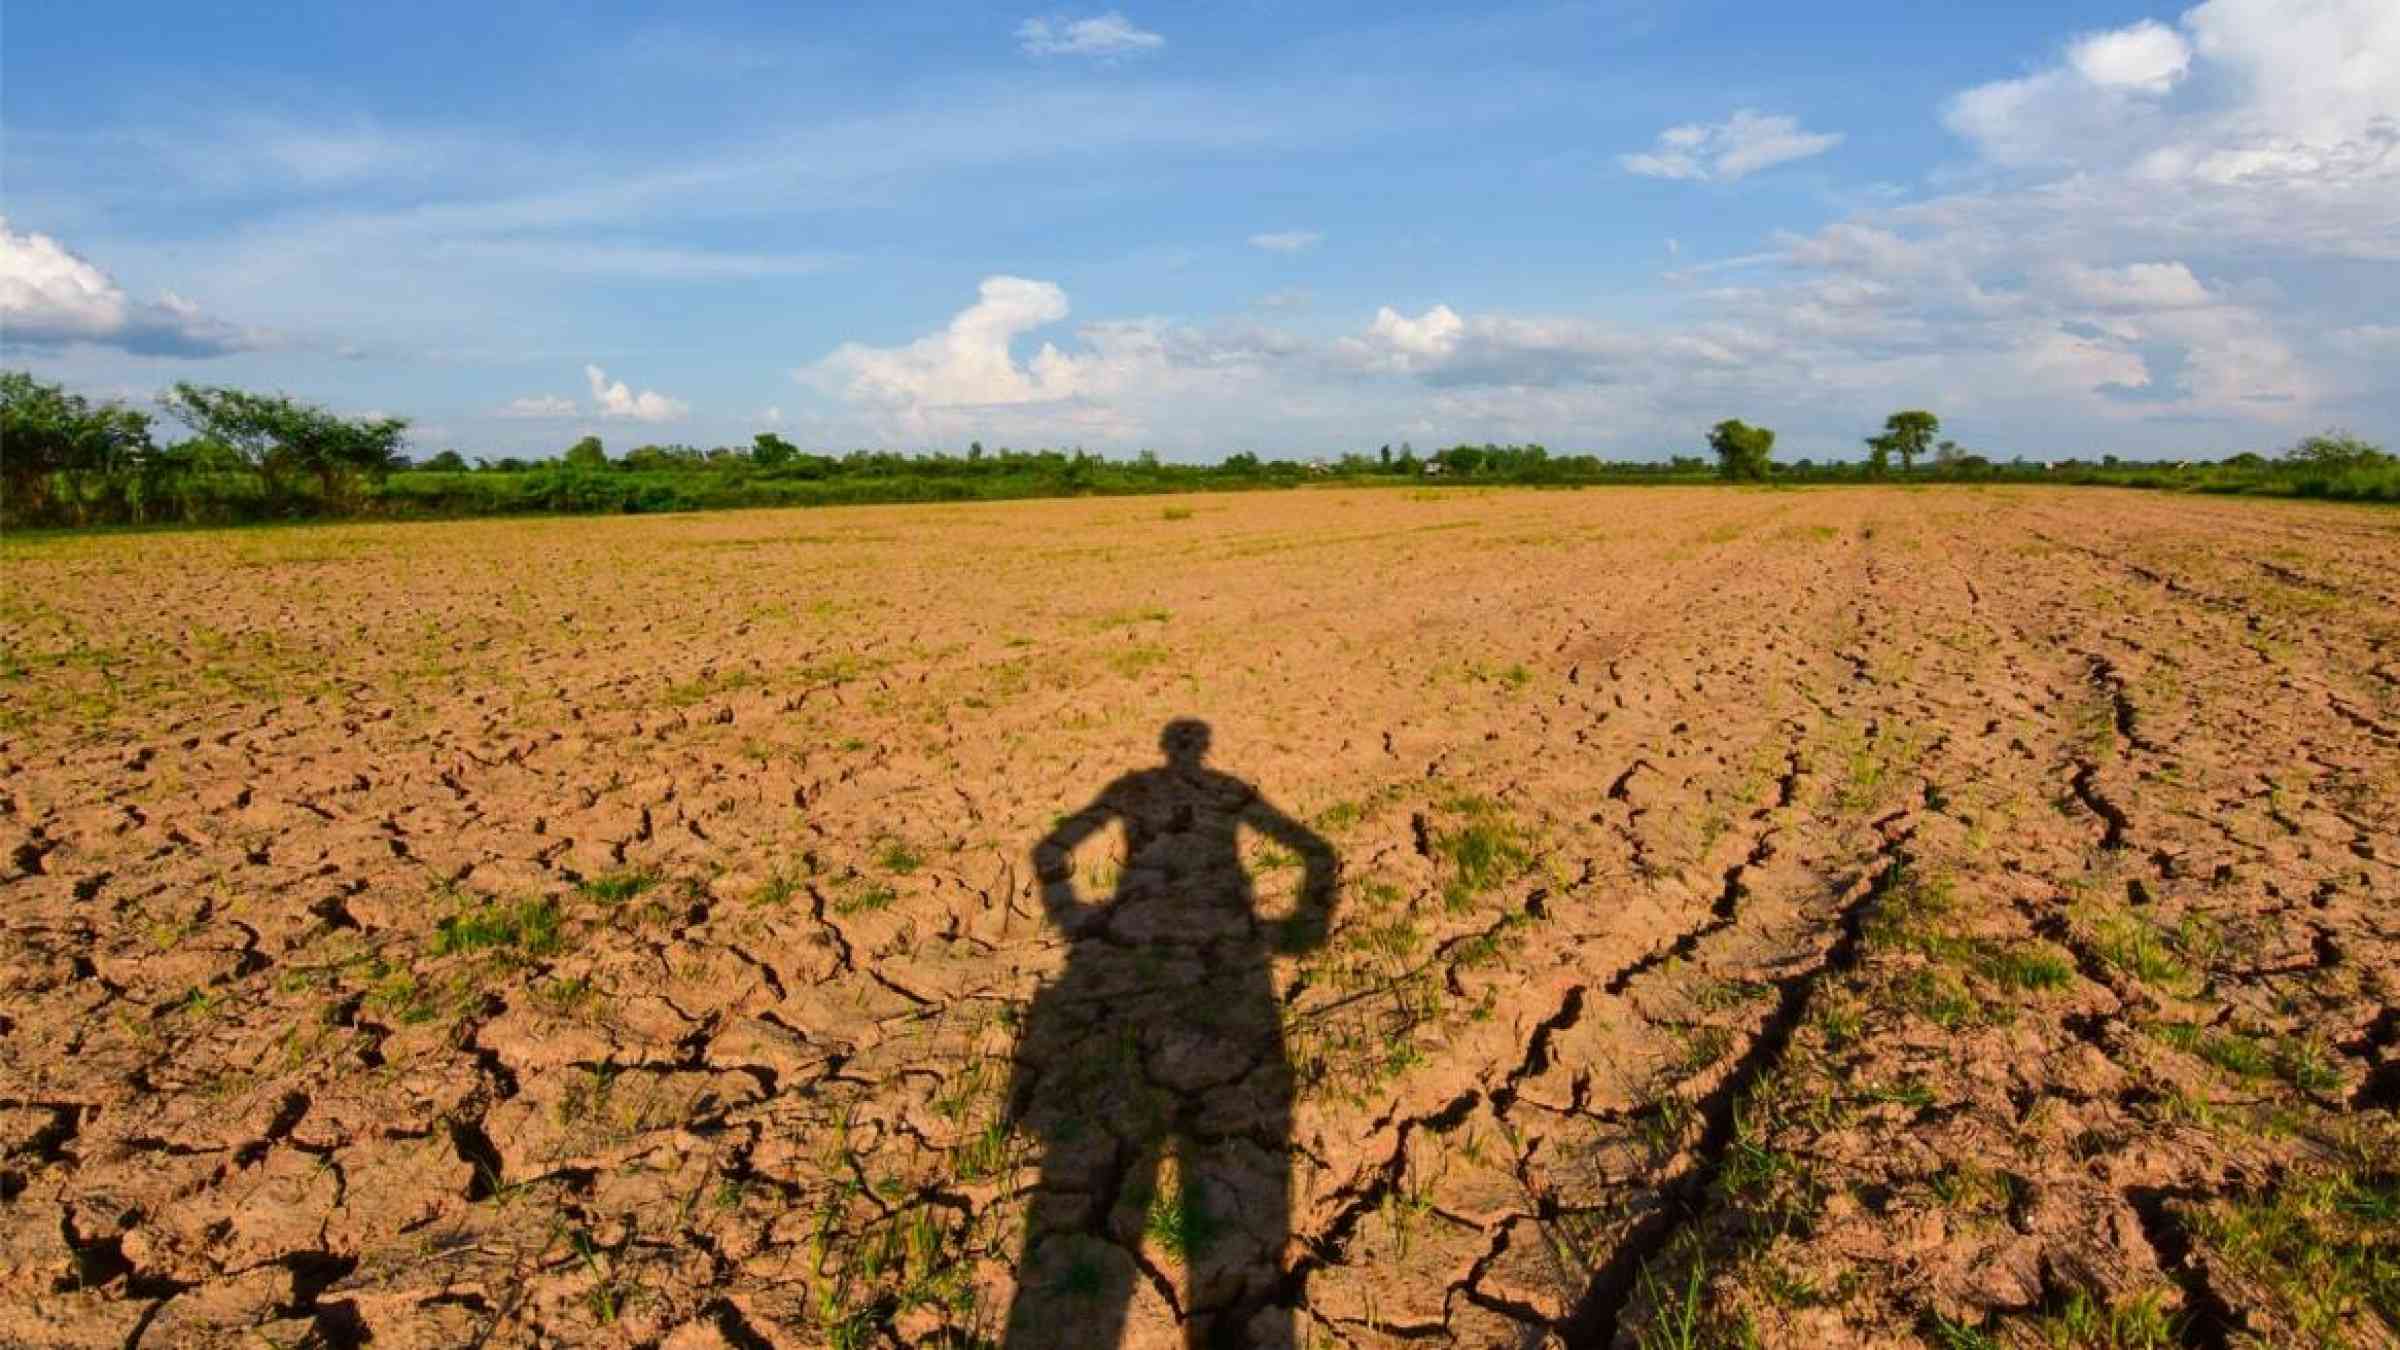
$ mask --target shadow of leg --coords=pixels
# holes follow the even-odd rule
[[[1185,1343],[1191,1347],[1277,1347],[1295,1344],[1289,1312],[1271,1303],[1281,1272],[1288,1230],[1288,1163],[1283,1153],[1270,1151],[1252,1138],[1236,1136],[1190,1145],[1184,1150],[1186,1199],[1199,1217],[1191,1224],[1194,1240],[1187,1255],[1187,1307],[1193,1310]]]
[[[1290,1239],[1291,1125],[1293,1081],[1262,957],[1233,964],[1208,985],[1206,1007],[1193,1010],[1152,1063],[1153,1074],[1177,1083],[1182,1092],[1178,1134],[1180,1173],[1197,1217],[1183,1255],[1189,1346],[1279,1346],[1294,1343],[1289,1313],[1275,1305]]]
[[[1061,997],[1041,1001],[1040,1071],[1028,1074],[1029,1093],[1019,1120],[1042,1144],[1041,1172],[1027,1207],[1026,1230],[1004,1342],[1012,1350],[1034,1347],[1094,1347],[1174,1345],[1177,1310],[1134,1256],[1142,1239],[1141,1207],[1153,1192],[1167,1121],[1164,1109],[1143,1086],[1132,1028],[1087,1021],[1091,1006]]]
[[[1095,1234],[1096,1210],[1109,1202],[1086,1191],[1053,1189],[1048,1168],[1029,1208],[1025,1241],[1017,1272],[1018,1285],[1011,1304],[1003,1343],[1011,1350],[1034,1350],[1039,1347],[1093,1347],[1098,1350],[1119,1345],[1140,1272],[1126,1249]],[[1078,1179],[1060,1178],[1063,1185]]]

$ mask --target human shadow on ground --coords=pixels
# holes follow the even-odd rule
[[[1155,1344],[1175,1337],[1169,1307],[1180,1313],[1187,1347],[1293,1344],[1291,1313],[1277,1298],[1288,1246],[1293,1077],[1270,965],[1275,954],[1303,952],[1323,942],[1335,898],[1339,860],[1323,839],[1271,806],[1252,784],[1204,766],[1210,728],[1190,719],[1169,722],[1160,737],[1165,763],[1122,775],[1040,841],[1032,855],[1048,917],[1072,940],[1066,970],[1036,996],[1021,1031],[1009,1109],[1042,1150],[1040,1177],[1030,1202],[1005,1342],[1010,1348]],[[1246,826],[1290,853],[1261,863],[1303,869],[1295,912],[1282,920],[1263,918],[1237,847]],[[1114,821],[1124,826],[1122,871],[1106,904],[1088,902],[1076,889],[1072,851]],[[1136,1299],[1145,1284],[1158,1298]]]

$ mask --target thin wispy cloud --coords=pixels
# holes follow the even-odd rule
[[[1323,232],[1308,230],[1289,230],[1285,231],[1256,233],[1249,236],[1248,242],[1254,248],[1273,253],[1291,254],[1309,250],[1323,241]]]
[[[1692,263],[1670,269],[1664,275],[1668,281],[1682,281],[1724,272],[1744,270],[1787,261],[1790,256],[1784,252],[1763,251]],[[1678,257],[1680,250],[1676,241],[1669,240],[1669,258]]]
[[[542,271],[649,281],[696,281],[751,280],[810,276],[839,265],[842,260],[823,254],[784,254],[613,243],[601,241],[566,243],[553,240],[487,239],[450,242],[441,247],[446,257],[520,271]]]
[[[1028,18],[1020,23],[1015,33],[1021,50],[1030,55],[1114,58],[1162,49],[1166,41],[1160,34],[1138,28],[1120,12],[1113,11],[1080,19],[1060,16]]]
[[[1841,143],[1842,133],[1814,133],[1803,130],[1796,117],[1761,114],[1744,108],[1721,123],[1683,123],[1661,132],[1652,151],[1620,155],[1618,164],[1628,172],[1657,178],[1730,182],[1770,167],[1825,153]]]
[[[513,420],[562,420],[577,416],[577,407],[571,400],[551,395],[538,395],[513,399],[499,408],[496,415]]]

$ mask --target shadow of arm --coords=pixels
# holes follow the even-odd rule
[[[1032,850],[1032,860],[1046,914],[1056,926],[1073,937],[1099,919],[1103,907],[1083,901],[1074,886],[1072,853],[1082,842],[1104,827],[1112,812],[1104,796],[1076,813],[1062,819]]]
[[[1323,943],[1329,930],[1338,890],[1339,861],[1328,841],[1257,796],[1243,812],[1244,822],[1299,856],[1305,868],[1295,913],[1283,924],[1276,946],[1286,953],[1295,954],[1315,949]]]

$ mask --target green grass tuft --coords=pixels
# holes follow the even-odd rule
[[[1975,965],[1977,971],[2006,989],[2033,991],[2061,988],[2072,982],[2075,969],[2069,960],[2049,950],[2018,947],[1986,948],[1979,953]]]
[[[1445,899],[1452,910],[1466,909],[1474,900],[1530,868],[1534,859],[1521,833],[1495,806],[1480,799],[1462,797],[1452,805],[1470,818],[1460,828],[1440,834],[1433,842],[1434,853],[1452,868],[1452,875],[1444,887]]]
[[[634,898],[658,884],[661,879],[659,875],[646,869],[634,869],[587,879],[577,886],[580,893],[605,903],[617,904]]]
[[[879,912],[888,909],[898,898],[897,892],[890,886],[860,881],[845,889],[829,906],[836,915],[846,917],[860,913]]]
[[[2036,1326],[2044,1341],[2060,1350],[2176,1350],[2182,1343],[2177,1320],[2166,1309],[2163,1290],[2153,1290],[2108,1302],[2079,1289],[2068,1295],[2056,1310],[2042,1317]]]
[[[432,948],[434,956],[503,949],[530,957],[550,956],[563,949],[562,916],[555,902],[547,898],[510,904],[487,903],[465,913],[444,918],[438,924]]]
[[[875,858],[877,864],[892,875],[905,876],[916,872],[925,863],[925,855],[903,840],[893,838],[885,841],[879,849]]]

